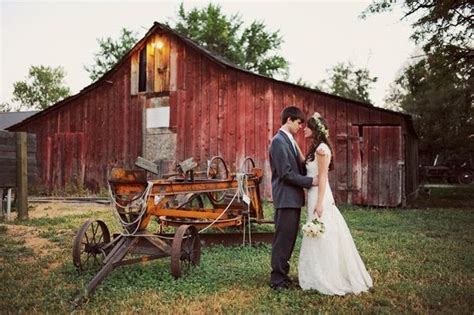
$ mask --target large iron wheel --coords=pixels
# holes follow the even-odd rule
[[[184,196],[184,197],[180,199],[180,204],[176,207],[179,209],[200,209],[204,208],[204,203],[203,199],[200,194],[194,193],[189,193]]]
[[[181,225],[177,230],[172,242],[171,253],[171,272],[174,277],[178,278],[182,275],[190,271],[191,267],[198,266],[200,263],[201,246],[197,230],[193,225]]]
[[[81,272],[87,269],[87,267],[92,267],[96,265],[101,266],[105,254],[103,247],[110,242],[110,233],[105,223],[100,220],[92,221],[94,220],[87,220],[82,226],[76,235],[73,242],[73,249],[72,253],[74,265],[78,271]]]
[[[219,156],[213,156],[208,165],[206,174],[208,179],[225,179],[229,178],[229,172],[226,164],[223,158]],[[226,191],[220,191],[222,192],[216,191],[218,192],[208,192],[208,196],[210,200],[216,203],[220,202],[224,199],[226,195]]]

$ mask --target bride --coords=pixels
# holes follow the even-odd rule
[[[324,233],[316,237],[303,236],[298,265],[299,284],[303,290],[315,290],[328,295],[344,295],[348,293],[359,293],[367,290],[373,285],[372,280],[365,267],[356,248],[348,227],[343,217],[335,205],[333,196],[328,181],[328,170],[333,168],[330,144],[328,140],[328,130],[326,121],[316,112],[308,121],[304,132],[305,138],[312,140],[307,156],[305,158],[298,147],[300,159],[306,162],[307,176],[319,176],[319,185],[309,189],[307,207],[307,223],[317,217],[324,223],[325,229]]]

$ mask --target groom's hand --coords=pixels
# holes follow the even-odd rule
[[[313,177],[312,185],[314,186],[318,186],[318,176],[317,175]]]

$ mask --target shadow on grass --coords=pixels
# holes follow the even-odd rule
[[[418,198],[408,206],[410,207],[421,208],[469,208],[474,209],[474,185],[458,185],[436,184],[432,184],[430,185],[425,185],[420,188],[420,194]],[[422,191],[426,190],[426,192]]]

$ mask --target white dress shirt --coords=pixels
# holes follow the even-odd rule
[[[295,154],[298,155],[298,150],[297,152],[295,140],[292,134],[284,129],[282,128],[279,129],[284,132],[289,138],[291,143],[292,143],[294,151]]]

